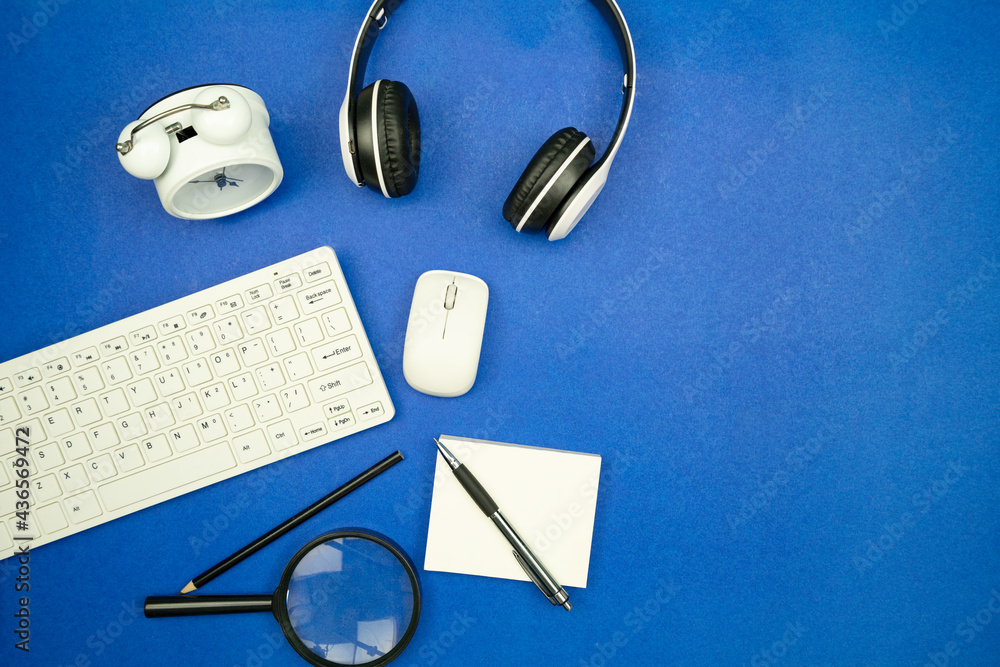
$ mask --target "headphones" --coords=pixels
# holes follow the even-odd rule
[[[595,162],[596,150],[588,136],[572,127],[562,129],[547,140],[530,161],[503,206],[503,216],[517,232],[535,232],[545,229],[549,241],[560,240],[569,234],[596,199],[606,183],[612,162],[622,142],[634,105],[636,72],[634,47],[627,24],[615,0],[592,0],[614,33],[620,50],[624,72],[622,107],[617,127],[605,153]],[[341,151],[345,170],[349,178],[360,187],[365,185],[389,198],[405,196],[413,190],[417,182],[420,160],[420,127],[416,101],[404,83],[381,79],[362,89],[368,61],[377,36],[403,0],[375,0],[365,18],[355,44],[351,61],[346,95],[340,111],[339,124]]]
[[[261,96],[247,88],[230,84],[210,84],[183,89],[157,101],[123,129],[116,144],[119,160],[127,172],[141,179],[153,180],[165,210],[176,217],[187,219],[215,218],[240,211],[266,198],[281,183],[283,172],[269,130],[269,116]]]

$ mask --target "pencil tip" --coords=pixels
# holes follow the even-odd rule
[[[196,590],[197,587],[193,584],[193,581],[187,584],[180,592],[181,595],[186,594],[192,591]]]

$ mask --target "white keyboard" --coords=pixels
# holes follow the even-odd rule
[[[390,420],[395,411],[333,249],[324,247],[1,364],[0,382],[0,559],[11,556],[24,537],[33,548]],[[20,513],[18,480],[26,463],[29,493],[27,514]],[[22,459],[15,431],[28,428],[28,456]]]

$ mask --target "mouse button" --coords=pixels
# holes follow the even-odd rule
[[[446,287],[444,302],[444,308],[447,310],[451,310],[455,307],[455,303],[458,290],[458,286],[453,282]]]

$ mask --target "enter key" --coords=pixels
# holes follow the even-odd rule
[[[319,372],[362,357],[362,351],[355,335],[350,335],[332,342],[327,343],[317,347],[312,350],[315,366]]]

